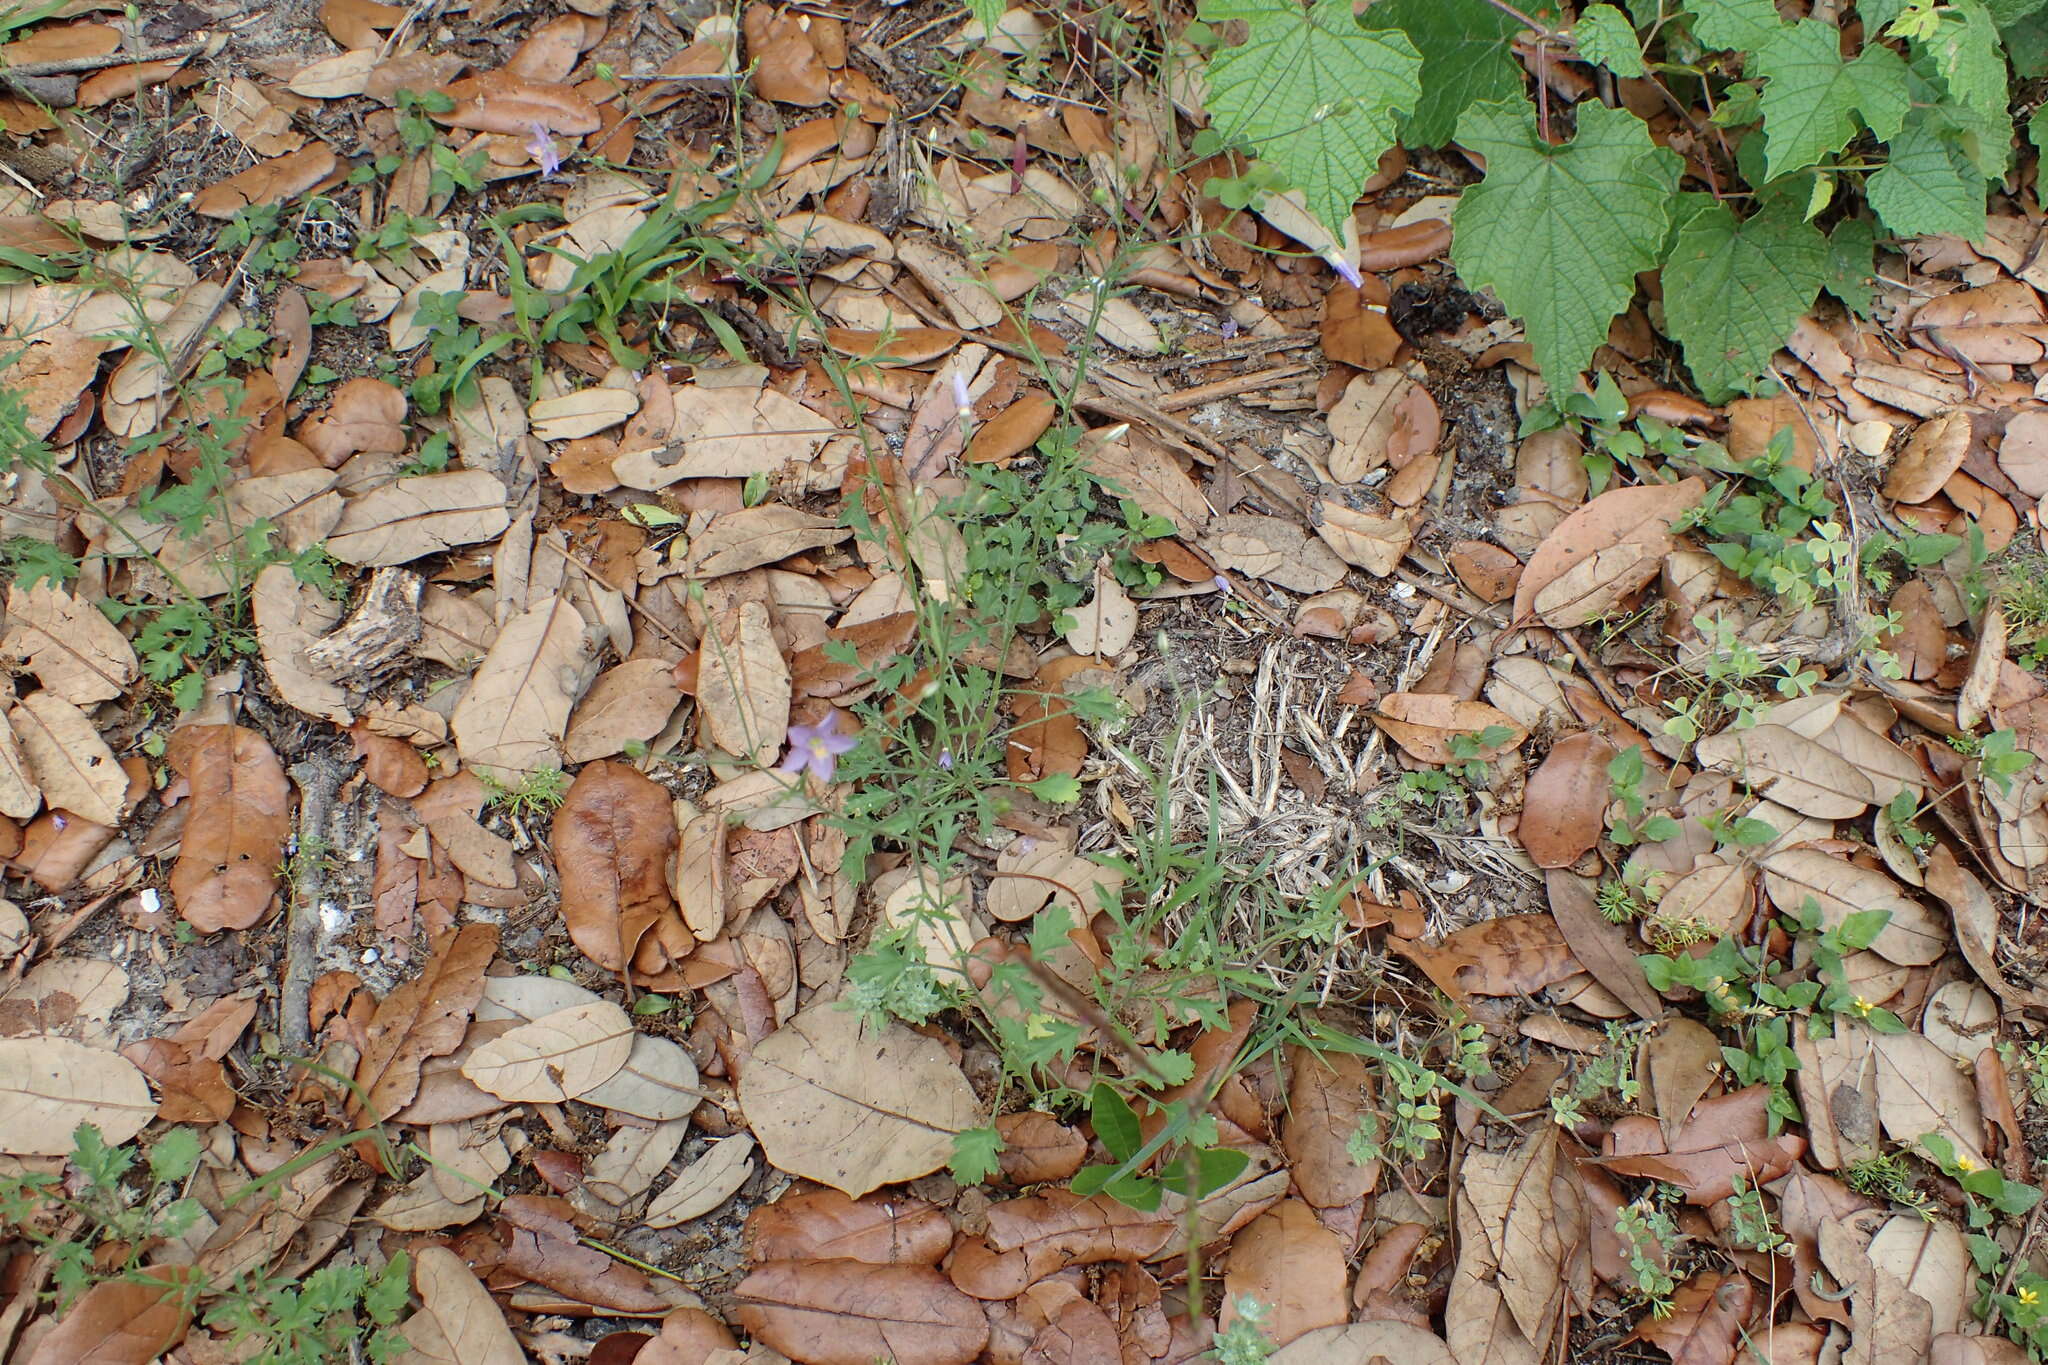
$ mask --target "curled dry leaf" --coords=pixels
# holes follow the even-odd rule
[[[654,1291],[644,1273],[583,1242],[570,1206],[563,1201],[542,1196],[516,1195],[505,1199],[499,1207],[504,1243],[500,1258],[503,1268],[584,1303],[634,1314],[659,1313],[674,1305],[671,1300]]]
[[[634,1033],[631,1019],[616,1005],[604,1000],[554,1012],[520,1026],[473,1049],[461,1069],[464,1076],[484,1091],[513,1102],[558,1103],[581,1096],[613,1077],[624,1065],[632,1049]]]
[[[509,72],[493,71],[459,79],[446,87],[446,93],[457,102],[450,111],[432,113],[436,121],[452,126],[485,132],[530,136],[536,125],[556,135],[579,136],[598,131],[602,120],[596,108],[573,86],[526,80]]]
[[[1514,597],[1514,620],[1538,619],[1558,629],[1578,625],[1607,613],[1629,594],[1651,582],[1675,542],[1668,528],[1671,521],[1699,502],[1705,490],[1703,481],[1695,477],[1675,483],[1611,489],[1564,518],[1542,541],[1524,569]]]
[[[141,1131],[158,1113],[141,1070],[119,1054],[52,1037],[0,1039],[0,1153],[19,1156],[63,1156],[73,1151],[73,1133],[80,1123],[96,1124],[109,1146],[122,1145]]]
[[[769,1161],[779,1170],[817,1181],[856,1197],[880,1186],[928,1174],[951,1159],[954,1135],[981,1122],[981,1111],[971,1087],[941,1045],[892,1022],[874,1028],[857,1013],[822,1000],[804,1009],[755,1048],[738,1086],[741,1106]]]
[[[1509,738],[1482,744],[1465,758],[1489,760],[1518,747],[1527,737],[1527,730],[1509,715],[1491,705],[1445,694],[1398,692],[1383,696],[1373,719],[1407,754],[1424,762],[1440,764],[1466,760],[1451,752],[1451,737],[1481,734],[1496,726],[1507,730]]]
[[[1672,1311],[1644,1316],[1632,1336],[1664,1350],[1676,1365],[1721,1365],[1737,1358],[1738,1341],[1750,1316],[1755,1296],[1747,1277],[1740,1275],[1699,1274],[1688,1280],[1672,1294]]]
[[[1053,1114],[1032,1110],[1000,1116],[994,1124],[1005,1145],[998,1155],[1002,1178],[1012,1185],[1032,1185],[1059,1181],[1071,1177],[1087,1157],[1087,1139],[1076,1129],[1062,1124]]]
[[[1309,517],[1318,537],[1345,562],[1363,569],[1378,578],[1393,574],[1412,543],[1415,529],[1413,520],[1404,516],[1379,514],[1350,507],[1330,498],[1315,502]]]
[[[336,173],[339,163],[334,151],[323,143],[315,142],[286,155],[260,162],[244,171],[204,187],[191,201],[191,210],[203,216],[224,220],[251,206],[279,203],[311,190]]]
[[[588,764],[573,783],[553,822],[553,851],[562,887],[561,912],[574,942],[594,962],[611,972],[625,972],[642,938],[676,908],[667,883],[668,862],[678,839],[670,795],[658,784],[625,764],[607,761]]]
[[[879,1358],[901,1365],[964,1365],[979,1356],[990,1335],[982,1306],[952,1286],[936,1269],[923,1265],[878,1265],[849,1260],[771,1261],[758,1266],[735,1290],[740,1322],[752,1336],[809,1365],[869,1365]]]
[[[1390,935],[1388,948],[1415,961],[1439,987],[1455,999],[1467,994],[1495,996],[1528,994],[1582,970],[1551,914],[1504,915],[1457,930],[1436,947]]]
[[[170,884],[179,912],[199,932],[250,928],[272,909],[290,832],[290,786],[281,762],[261,734],[237,725],[183,726],[173,733],[164,752],[170,767],[191,785],[191,805]]]
[[[1021,1279],[1018,1289],[1068,1266],[1110,1261],[1131,1263],[1149,1260],[1182,1231],[1170,1217],[1131,1209],[1102,1194],[1083,1198],[1063,1188],[1051,1188],[1039,1194],[997,1203],[988,1210],[987,1248],[998,1256],[1012,1260]]]
[[[1605,739],[1588,731],[1561,738],[1527,781],[1517,835],[1538,867],[1547,869],[1568,867],[1596,845],[1603,831],[1610,784],[1607,768],[1616,751]]]
[[[1235,513],[1213,518],[1199,539],[1200,546],[1220,566],[1303,594],[1327,591],[1343,580],[1346,565],[1324,542],[1311,538],[1290,518]]]

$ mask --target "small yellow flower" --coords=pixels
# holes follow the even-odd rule
[[[1958,1170],[1966,1175],[1978,1169],[1976,1164],[1968,1155],[1957,1155],[1955,1163]]]
[[[2035,1289],[2023,1287],[2017,1291],[2016,1298],[2019,1303],[2026,1306],[2036,1306],[2040,1301],[2040,1295]]]
[[[1858,995],[1851,1001],[1851,1008],[1861,1016],[1867,1016],[1875,1007],[1873,1003]]]

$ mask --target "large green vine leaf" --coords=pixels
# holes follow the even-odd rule
[[[1764,126],[1766,173],[1770,178],[1820,162],[1842,150],[1856,131],[1856,115],[1883,140],[1896,135],[1909,107],[1907,66],[1896,52],[1872,42],[1852,61],[1840,57],[1840,28],[1810,19],[1772,31],[1755,49],[1749,68],[1765,79],[1760,104]]]
[[[1666,328],[1684,348],[1685,358],[1704,399],[1715,404],[1748,391],[1829,276],[1828,241],[1789,204],[1782,202],[1739,222],[1724,204],[1707,201],[1683,215],[1662,273]]]
[[[1692,0],[1687,6],[1694,14],[1693,33],[1706,47],[1747,52],[1753,51],[1781,26],[1782,22],[1771,0]]]
[[[1867,180],[1866,197],[1888,231],[1901,237],[1929,234],[1952,234],[1971,241],[1981,239],[1986,229],[1985,185],[1983,176],[1961,154],[1930,112],[1916,109],[1899,135],[1889,142],[1887,164]]]
[[[1941,105],[1958,130],[1960,147],[1987,179],[2003,177],[2010,161],[2013,126],[2010,116],[2006,56],[1990,12],[1977,0],[1959,0],[1936,11],[1932,31],[1925,39],[1916,41],[1916,48],[1932,65],[1951,98]]]
[[[1404,139],[1411,145],[1437,147],[1449,143],[1455,135],[1459,116],[1473,103],[1509,99],[1522,92],[1524,74],[1512,51],[1513,40],[1523,30],[1521,23],[1481,0],[1379,0],[1365,11],[1360,21],[1367,30],[1398,30],[1406,34],[1422,57],[1421,96],[1403,126]]]
[[[1227,141],[1240,142],[1302,190],[1312,215],[1339,234],[1366,180],[1395,141],[1395,114],[1417,107],[1422,59],[1405,33],[1360,29],[1349,0],[1321,0],[1305,10],[1288,0],[1255,4],[1231,0],[1203,11],[1216,18],[1241,17],[1249,22],[1246,42],[1218,53],[1209,64],[1207,105],[1216,129]]]
[[[1677,158],[1653,145],[1644,122],[1626,111],[1589,103],[1579,107],[1576,137],[1562,146],[1544,142],[1527,101],[1475,104],[1458,121],[1459,143],[1486,158],[1486,178],[1465,190],[1454,213],[1453,260],[1460,276],[1471,288],[1489,287],[1509,312],[1522,319],[1538,364],[1553,384],[1566,383],[1580,372],[1634,292],[1636,274],[1655,265],[1668,225],[1668,205],[1677,181]]]

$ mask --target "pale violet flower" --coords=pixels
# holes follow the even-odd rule
[[[834,778],[838,758],[856,747],[858,741],[855,735],[843,735],[838,732],[840,713],[836,708],[827,712],[823,720],[814,726],[792,725],[788,731],[789,751],[779,766],[781,771],[794,774],[808,772],[829,783]]]
[[[1362,276],[1357,268],[1351,264],[1339,249],[1331,248],[1324,253],[1324,259],[1344,282],[1354,289],[1362,287]]]
[[[529,124],[533,136],[524,147],[532,156],[544,177],[552,176],[561,169],[562,161],[553,139],[545,126],[537,121]]]

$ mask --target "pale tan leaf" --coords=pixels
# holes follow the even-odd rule
[[[738,1086],[741,1107],[768,1160],[779,1170],[824,1183],[855,1197],[886,1184],[912,1179],[944,1166],[952,1156],[954,1135],[984,1120],[974,1092],[942,1046],[891,1021],[876,1027],[835,1002],[821,1001],[806,1008],[756,1047]]]
[[[1295,1339],[1268,1358],[1268,1365],[1376,1365],[1383,1360],[1388,1365],[1461,1365],[1443,1340],[1421,1328],[1397,1321],[1378,1320],[1318,1329]]]
[[[1624,581],[1640,587],[1654,577],[1663,556],[1675,543],[1668,528],[1674,518],[1699,502],[1705,491],[1702,479],[1690,478],[1680,482],[1611,489],[1560,521],[1531,555],[1519,581],[1514,601],[1514,619],[1521,622],[1537,615],[1537,596],[1577,566],[1604,551],[1630,547],[1608,562],[1614,576],[1598,577],[1576,584],[1587,596],[1583,601],[1552,594],[1541,614],[1545,624],[1561,628],[1585,623],[1599,613],[1599,603],[1615,600]]]
[[[251,590],[251,610],[255,621],[260,653],[274,689],[285,702],[306,714],[345,728],[352,723],[346,691],[340,684],[309,672],[304,651],[341,620],[344,607],[309,585],[300,583],[288,564],[270,564],[259,573]]]
[[[594,633],[564,595],[545,597],[505,624],[451,715],[451,724],[458,750],[466,764],[492,776],[516,782],[523,773],[560,766],[559,740],[594,667]]]
[[[128,779],[112,752],[80,709],[46,690],[24,696],[8,716],[36,781],[49,805],[101,826],[119,826],[127,801]]]
[[[745,601],[701,645],[697,694],[706,733],[723,751],[763,766],[773,762],[780,754],[789,726],[791,687],[789,670],[774,639],[765,605]]]
[[[1293,520],[1242,512],[1212,518],[1198,542],[1220,566],[1302,593],[1324,592],[1343,580],[1346,565],[1325,543],[1312,538]]]
[[[1862,813],[1877,797],[1869,776],[1837,753],[1779,724],[1760,724],[1747,729],[1731,728],[1700,740],[1695,749],[1702,764],[1729,769],[1754,792],[1806,815],[1822,819],[1847,819]]]
[[[557,1103],[582,1096],[613,1076],[623,1067],[631,1051],[634,1032],[630,1018],[618,1006],[603,1000],[548,1014],[516,1028],[474,1050],[462,1067],[463,1074],[479,1087],[507,1101]]]
[[[1283,1346],[1309,1331],[1343,1324],[1350,1312],[1345,1255],[1336,1235],[1320,1222],[1308,1204],[1297,1199],[1283,1199],[1247,1223],[1231,1240],[1221,1321],[1225,1328],[1239,1316],[1235,1304],[1246,1295],[1272,1310],[1259,1326],[1270,1341]]]
[[[141,1071],[121,1055],[55,1037],[0,1039],[0,1154],[62,1156],[73,1151],[73,1133],[80,1123],[93,1123],[110,1146],[123,1144],[141,1132],[156,1115],[157,1107]]]
[[[397,1359],[404,1365],[522,1365],[527,1358],[505,1321],[504,1315],[468,1265],[446,1246],[428,1245],[415,1252],[414,1281],[424,1307],[404,1328],[411,1350]],[[422,1354],[421,1339],[436,1336],[447,1351]],[[433,1333],[425,1332],[423,1319],[432,1322]]]
[[[1904,1285],[1906,1291],[1924,1299],[1932,1308],[1934,1333],[1943,1334],[1957,1331],[1974,1291],[1974,1269],[1961,1232],[1950,1222],[1924,1220],[1916,1216],[1898,1215],[1881,1227],[1866,1250],[1872,1264]]]
[[[510,525],[505,486],[487,471],[466,470],[408,477],[349,500],[327,543],[328,553],[345,563],[371,567],[401,564],[458,546],[494,539]]]
[[[638,395],[630,389],[592,387],[537,401],[529,406],[527,413],[533,436],[546,441],[569,440],[589,436],[621,424],[639,408]]]
[[[1950,1057],[1918,1033],[1876,1034],[1871,1042],[1876,1055],[1877,1114],[1887,1134],[1905,1147],[1917,1148],[1920,1137],[1935,1132],[1951,1140],[1958,1154],[1982,1168],[1988,1165],[1982,1147],[1984,1127],[1973,1080],[1962,1073]]]
[[[714,387],[692,384],[675,391],[668,445],[636,449],[629,445],[613,462],[614,475],[627,487],[656,490],[690,478],[741,478],[772,474],[786,466],[811,460],[831,434],[831,426],[823,417],[772,388]]]
[[[1067,296],[1059,301],[1059,307],[1074,321],[1091,329],[1093,335],[1130,354],[1147,356],[1160,354],[1166,349],[1157,327],[1129,298],[1118,296],[1102,298],[1093,292],[1084,290]]]
[[[139,664],[133,647],[106,615],[95,606],[46,581],[25,590],[19,581],[9,587],[6,606],[7,628],[0,650],[35,674],[45,688],[80,708],[118,697],[139,677]]]
[[[650,1202],[642,1220],[651,1228],[668,1228],[712,1212],[738,1191],[755,1170],[752,1154],[756,1143],[748,1134],[736,1134],[717,1141]]]
[[[564,742],[564,756],[570,764],[614,756],[623,751],[628,743],[650,741],[661,733],[681,700],[669,663],[657,658],[630,659],[599,675],[573,713]]]
[[[1769,895],[1782,913],[1798,916],[1809,896],[1819,905],[1824,926],[1834,927],[1853,911],[1888,910],[1891,916],[1870,947],[1891,961],[1912,966],[1934,962],[1947,950],[1949,936],[1946,927],[1922,904],[1909,896],[1886,876],[1811,848],[1799,847],[1777,851],[1762,860]]]
[[[1089,601],[1069,610],[1075,624],[1065,634],[1068,644],[1078,654],[1111,657],[1121,654],[1134,640],[1139,620],[1138,609],[1115,576],[1106,557],[1096,565],[1094,576],[1094,592]]]
[[[1559,1316],[1565,1287],[1562,1276],[1568,1245],[1552,1199],[1552,1178],[1557,1168],[1558,1138],[1554,1125],[1543,1125],[1517,1148],[1506,1152],[1470,1152],[1465,1159],[1461,1190],[1491,1251],[1491,1261],[1503,1269],[1498,1283],[1505,1303],[1524,1336],[1533,1341],[1545,1340]]]
[[[43,803],[42,794],[34,779],[27,757],[6,715],[0,712],[0,814],[18,820],[25,820],[35,815]]]
[[[347,51],[336,56],[319,60],[299,69],[285,87],[297,95],[321,99],[336,99],[361,94],[366,87],[372,70],[377,64],[378,54],[374,47]]]
[[[1376,577],[1386,577],[1394,572],[1412,544],[1415,524],[1406,516],[1382,515],[1353,508],[1331,499],[1322,499],[1312,506],[1310,517],[1317,536],[1345,562],[1362,568]]]
[[[851,531],[825,519],[776,503],[719,514],[690,547],[686,571],[694,578],[716,577],[766,565],[808,550],[839,543],[851,536]]]

